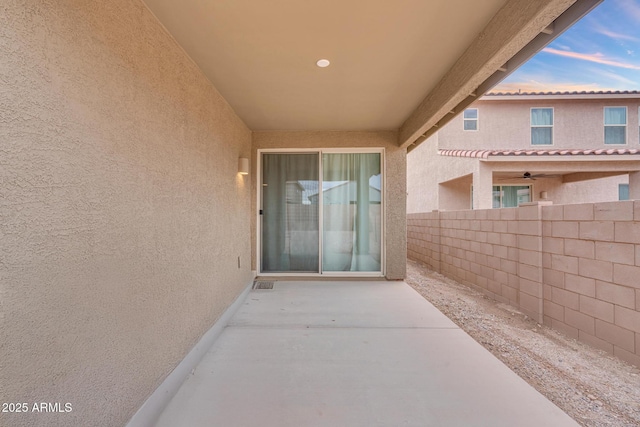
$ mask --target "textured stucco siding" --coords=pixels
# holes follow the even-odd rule
[[[397,132],[391,131],[365,132],[325,131],[265,131],[253,133],[252,175],[252,220],[253,240],[252,245],[253,265],[256,266],[256,241],[255,237],[256,221],[256,204],[257,149],[284,149],[353,148],[372,147],[385,149],[385,169],[384,173],[386,205],[385,218],[386,265],[385,274],[388,279],[404,279],[406,270],[406,164],[407,154],[406,149],[397,146]]]
[[[440,130],[439,149],[462,149],[477,150],[494,149],[498,150],[511,149],[591,149],[614,148],[639,148],[639,113],[640,99],[628,98],[624,99],[593,99],[535,100],[529,99],[505,101],[493,100],[479,100],[471,106],[478,109],[478,131],[464,131],[462,113]],[[627,145],[604,145],[604,107],[627,107]],[[553,145],[531,146],[531,108],[552,108],[554,113],[553,132]]]
[[[448,157],[438,155],[440,131],[431,136],[419,146],[410,152],[407,157],[407,209],[408,213],[416,213],[429,212],[433,210],[452,210],[469,209],[471,201],[471,189],[472,175],[477,166],[477,159]]]
[[[252,279],[250,263],[250,179],[237,175],[237,158],[250,156],[251,132],[139,0],[81,1],[8,1],[0,7],[0,390],[2,402],[70,402],[72,413],[0,414],[1,426],[121,426],[127,420]]]
[[[430,212],[434,210],[462,210],[471,208],[472,171],[481,162],[477,159],[443,156],[437,155],[437,144],[431,140],[436,134],[408,154],[407,159],[407,207],[408,213]],[[541,201],[540,192],[547,192],[547,200],[557,204],[569,204],[591,202],[609,202],[618,200],[618,186],[629,182],[628,174],[570,183],[563,183],[560,177],[541,178],[534,181],[512,180],[506,179],[494,180],[493,185],[532,185],[532,201]],[[515,176],[527,170],[535,170],[541,166],[531,163],[505,163],[497,165],[503,169],[510,168],[516,172],[509,172],[510,175]],[[547,167],[576,171],[590,172],[596,162],[592,163],[572,164],[556,162]]]
[[[408,157],[409,194],[408,199],[408,209],[410,213],[427,212],[434,210],[457,210],[470,208],[471,174],[480,161],[476,159],[437,155],[437,149],[466,149],[471,150],[506,149],[639,148],[638,117],[640,100],[631,98],[613,99],[545,99],[501,100],[479,100],[471,106],[478,109],[478,131],[463,131],[463,115],[458,115],[435,135],[411,152]],[[617,176],[563,184],[561,178],[547,178],[529,182],[501,179],[493,184],[508,185],[533,185],[532,200],[539,201],[541,192],[547,192],[547,199],[556,204],[617,201],[618,197],[618,185],[630,181],[627,174]],[[607,162],[558,162],[556,158],[554,162],[510,162],[490,163],[495,172],[509,172],[505,175],[516,176],[527,171],[555,173],[564,170],[575,172],[591,172],[598,168],[606,168]],[[607,106],[627,106],[627,144],[623,146],[609,146],[604,144],[603,108]],[[530,146],[530,109],[534,107],[548,107],[554,109],[553,146]],[[435,191],[438,195],[424,196]]]

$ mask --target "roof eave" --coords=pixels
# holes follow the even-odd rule
[[[623,92],[601,92],[579,93],[525,93],[503,94],[489,94],[485,95],[480,98],[481,101],[511,101],[534,100],[560,100],[591,99],[640,99],[640,92],[636,91],[627,91]]]
[[[438,84],[425,98],[400,128],[398,141],[398,145],[411,151],[481,96],[504,79],[604,0],[592,0],[532,2],[528,0],[510,0],[494,17],[487,26]],[[513,26],[505,26],[505,22],[512,22],[514,16],[526,21],[527,25]],[[509,40],[500,45],[489,43],[496,40]],[[540,7],[533,11],[532,5]],[[522,11],[530,11],[528,16]],[[484,51],[484,55],[477,54]]]

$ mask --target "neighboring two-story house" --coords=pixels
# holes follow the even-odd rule
[[[639,135],[640,91],[618,92],[494,93],[484,96],[438,131],[408,155],[408,212],[514,207],[521,203],[542,200],[560,204],[609,201],[640,198],[640,146]]]

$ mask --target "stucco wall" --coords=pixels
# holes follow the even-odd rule
[[[105,2],[49,1],[4,2],[0,19],[0,326],[0,394],[3,402],[71,402],[72,413],[0,414],[0,426],[121,426],[251,280],[250,255],[249,180],[237,175],[237,157],[250,155],[251,133],[222,98],[140,1],[114,0]]]
[[[512,180],[504,180],[494,181],[494,185],[530,185],[532,188],[532,197],[533,201],[542,201],[540,194],[543,190],[547,192],[547,196],[546,201],[551,201],[555,204],[573,204],[589,202],[594,203],[618,201],[618,184],[625,184],[629,182],[629,174],[623,174],[606,178],[592,179],[583,181],[563,183],[561,177],[538,178],[534,181]],[[581,170],[588,172],[593,165],[589,164],[582,164],[584,165],[570,166],[575,170]]]
[[[468,177],[468,183],[457,180],[463,176],[472,174],[477,164],[477,159],[438,156],[439,142],[439,132],[430,137],[407,155],[407,209],[408,213],[428,212],[432,210],[466,209],[470,207],[470,200],[471,176]],[[445,189],[440,187],[439,183],[447,183]]]
[[[470,194],[472,182],[472,174],[481,160],[438,155],[438,150],[447,136],[445,131],[456,124],[452,121],[440,131],[432,136],[407,155],[407,209],[409,213],[429,212],[433,210],[455,210],[470,209]],[[534,181],[499,179],[494,178],[493,185],[532,185],[532,201],[540,201],[540,192],[547,191],[547,200],[557,204],[570,204],[590,202],[618,201],[618,185],[629,182],[628,173],[611,177],[564,183],[560,177],[539,178]],[[593,172],[595,168],[607,167],[607,162],[586,162],[582,163],[556,162],[538,162],[484,162],[494,169],[494,173],[501,172],[508,176],[516,176],[528,170],[543,172],[547,169],[552,176],[559,170],[570,170],[574,172]],[[475,149],[487,148],[483,146],[463,145],[463,141],[457,148]],[[624,166],[619,165],[618,169],[623,170]]]
[[[410,152],[408,156],[408,212],[413,213],[439,210],[462,209],[470,207],[468,190],[462,191],[462,181],[453,181],[474,173],[480,161],[476,159],[437,155],[437,149],[484,150],[488,149],[631,148],[639,148],[639,98],[578,99],[533,99],[522,96],[504,100],[487,97],[474,103],[472,107],[478,109],[478,131],[463,131],[463,115],[458,115],[434,135]],[[547,191],[547,199],[557,204],[616,201],[618,197],[618,184],[628,183],[628,175],[624,174],[612,177],[564,183],[560,178],[540,178],[535,181],[509,180],[504,178],[520,175],[525,172],[556,174],[563,171],[579,172],[632,171],[637,168],[633,159],[613,163],[603,156],[602,161],[560,161],[557,157],[552,161],[525,161],[520,157],[511,162],[484,162],[494,171],[494,185],[533,185],[533,201],[541,200],[540,192]],[[530,111],[531,107],[549,107],[554,109],[553,146],[530,146]],[[604,110],[605,106],[627,106],[627,145],[604,145]],[[441,183],[446,183],[437,196],[433,194],[434,188]]]
[[[548,199],[553,201],[554,204],[570,204],[583,203],[587,201],[596,203],[618,201],[619,194],[618,189],[619,184],[629,184],[629,174],[622,175],[586,181],[561,184],[558,179],[554,179],[548,180],[542,179],[540,184],[536,182],[534,190],[538,192],[548,190]]]
[[[437,209],[439,198],[437,185],[438,181],[438,165],[436,160],[438,145],[438,134],[435,133],[414,150],[407,155],[407,213],[422,212],[427,212],[433,209]],[[420,150],[420,155],[413,154],[416,150]]]
[[[640,286],[637,281],[640,274],[640,201],[562,205],[535,205],[515,208],[451,212],[410,213],[408,220],[408,256],[456,280],[473,287],[495,299],[515,306],[533,318],[570,336],[611,353],[630,363],[640,366]]]
[[[604,145],[604,107],[609,107],[627,106],[627,148],[639,148],[639,125],[638,118],[640,98],[612,99],[585,99],[543,100],[529,99],[501,101],[489,99],[476,101],[471,108],[478,108],[478,131],[463,131],[463,115],[458,115],[439,131],[441,149],[503,149],[586,148],[621,148],[621,145]],[[553,142],[552,146],[531,146],[530,111],[531,107],[554,108]]]
[[[385,149],[385,156],[386,210],[385,214],[386,244],[386,278],[391,279],[404,279],[406,270],[406,150],[397,146],[397,133],[392,131],[369,132],[315,131],[266,131],[253,133],[252,174],[251,173],[252,199],[252,265],[256,266],[256,243],[255,239],[256,217],[257,149],[287,148],[296,149],[323,148],[341,148],[376,147]]]

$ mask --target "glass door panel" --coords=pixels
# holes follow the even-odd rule
[[[318,208],[319,184],[319,153],[296,154],[263,153],[262,160],[261,271],[271,273],[280,272],[285,273],[292,272],[319,273],[319,212]]]
[[[328,272],[354,271],[367,272],[381,271],[382,229],[381,224],[382,218],[381,153],[325,153],[322,158],[322,209],[323,217],[322,270]]]

